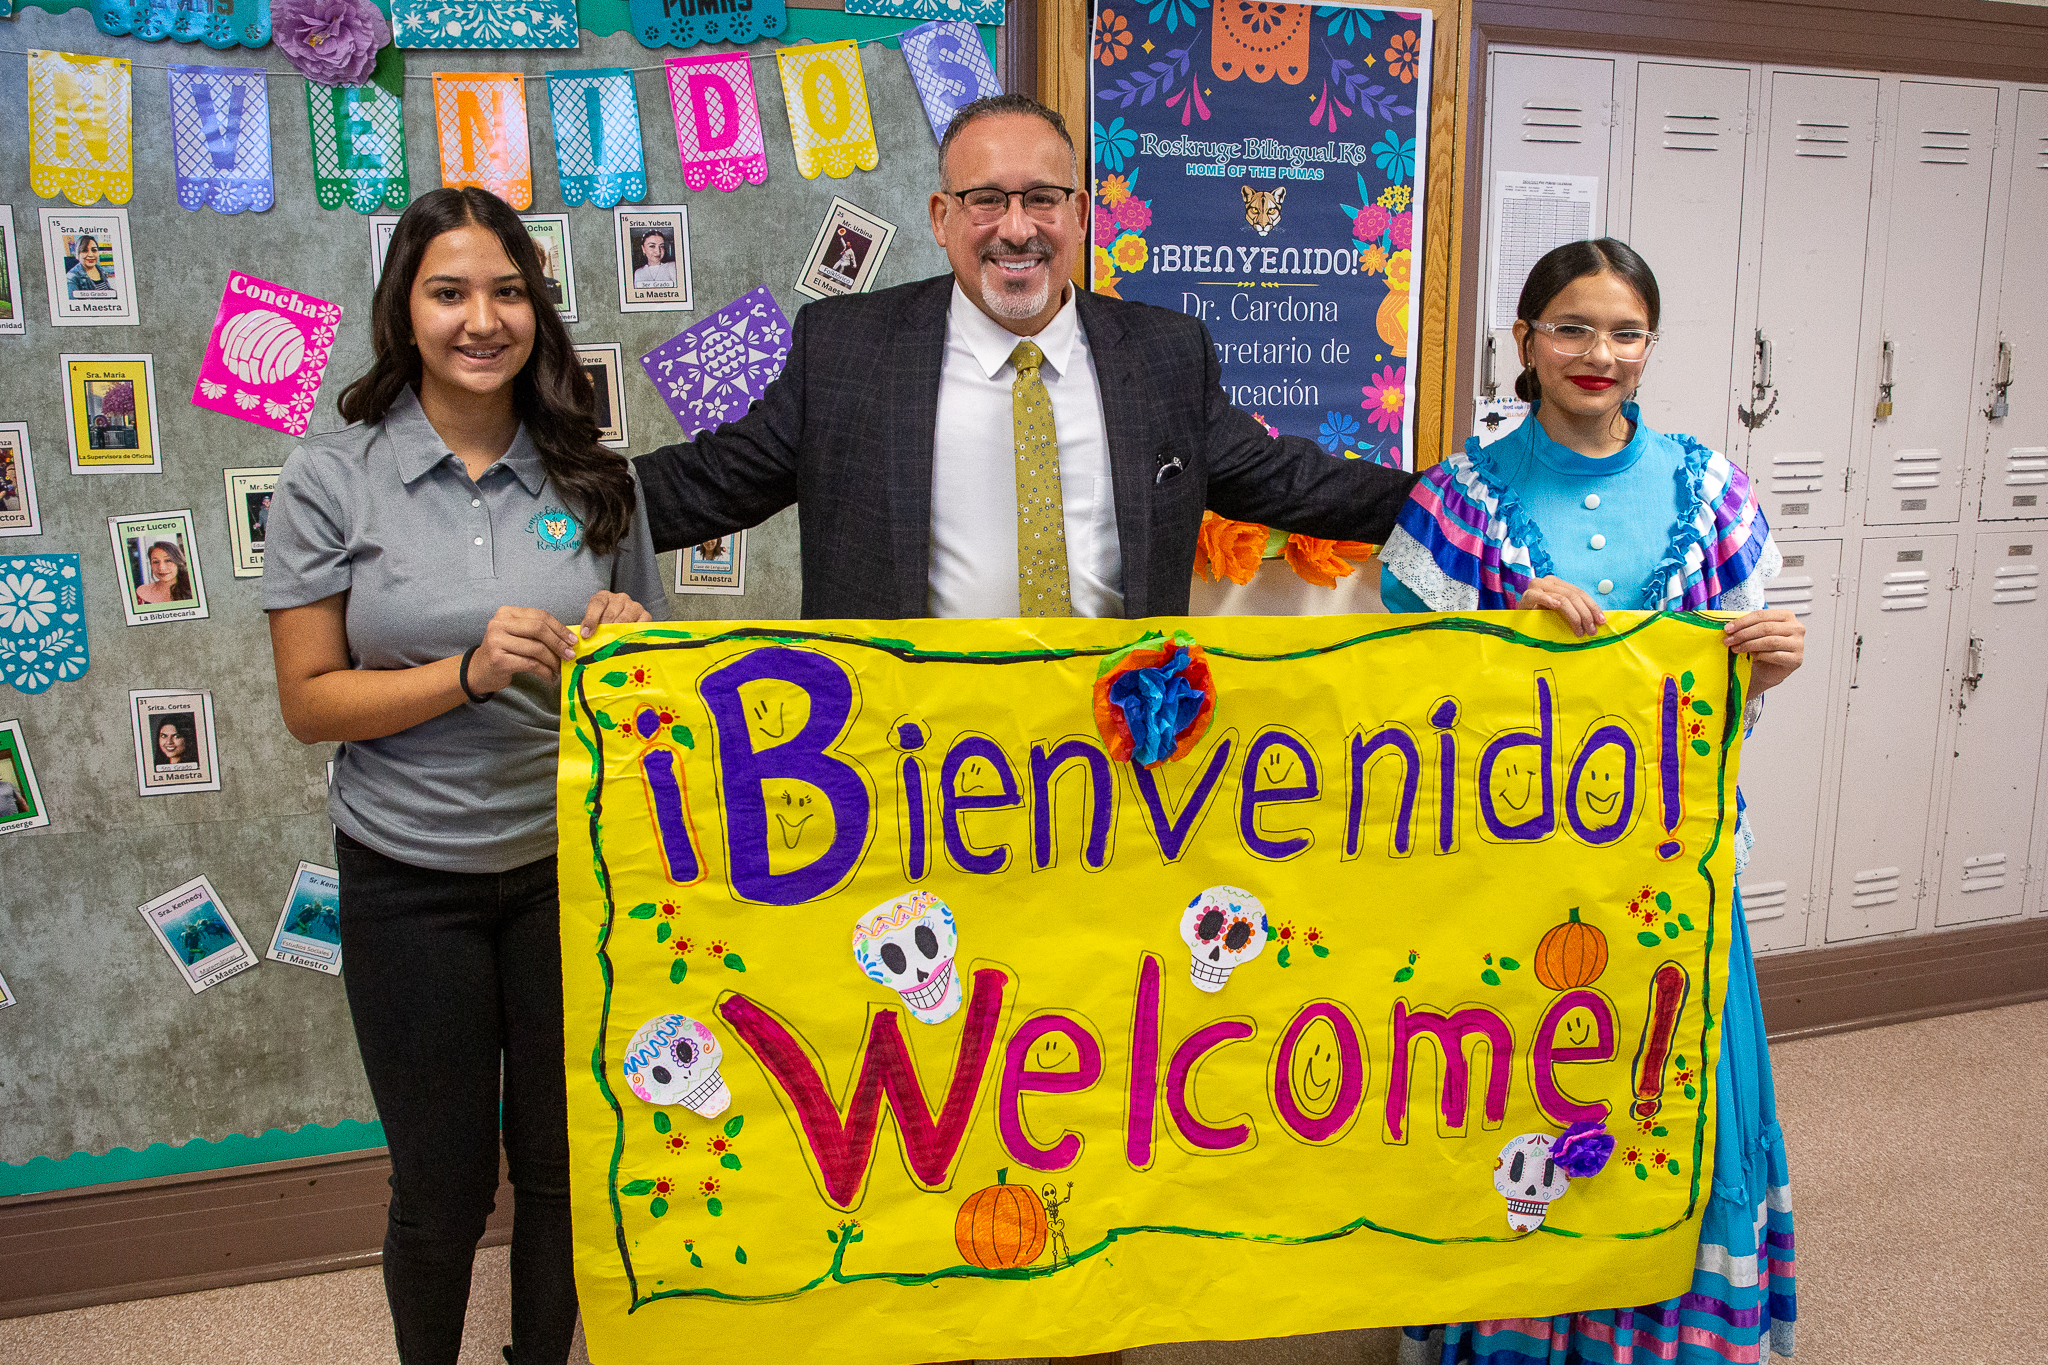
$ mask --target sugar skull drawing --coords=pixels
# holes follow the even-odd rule
[[[1267,922],[1263,905],[1247,891],[1232,886],[1215,886],[1203,891],[1190,902],[1181,919],[1181,933],[1191,952],[1191,981],[1197,988],[1211,993],[1223,990],[1233,969],[1258,956],[1266,941]]]
[[[721,1048],[711,1031],[702,1023],[680,1014],[665,1014],[649,1020],[634,1034],[622,1064],[627,1087],[639,1098],[655,1105],[680,1105],[706,1118],[715,1118],[729,1106],[733,1095],[720,1073]]]
[[[855,958],[867,977],[898,992],[916,1019],[931,1024],[943,1022],[961,1006],[962,992],[954,964],[958,943],[957,929],[951,909],[931,893],[920,890],[903,894],[873,909],[856,923],[852,943]]]
[[[1552,1137],[1547,1134],[1534,1133],[1517,1136],[1506,1144],[1496,1162],[1494,1181],[1497,1190],[1507,1200],[1507,1222],[1515,1232],[1532,1232],[1544,1223],[1549,1204],[1567,1192],[1570,1175],[1552,1156]]]

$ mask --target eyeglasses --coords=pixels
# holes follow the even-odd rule
[[[1598,338],[1604,337],[1615,360],[1626,363],[1642,361],[1660,337],[1660,333],[1643,329],[1624,329],[1605,331],[1583,324],[1534,321],[1529,326],[1545,335],[1550,346],[1560,357],[1577,358],[1590,354]]]
[[[974,223],[983,225],[994,224],[1007,214],[1010,199],[1014,197],[1022,200],[1025,213],[1034,219],[1048,221],[1053,220],[1075,192],[1075,188],[1041,184],[1017,191],[1010,191],[991,186],[980,187],[961,192],[947,192],[962,201]]]

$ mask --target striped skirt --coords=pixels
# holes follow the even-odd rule
[[[1680,1297],[1640,1307],[1404,1329],[1399,1365],[1759,1365],[1770,1353],[1792,1356],[1796,1301],[1796,1276],[1789,1180],[1749,939],[1737,892],[1718,1077],[1721,1099],[1712,1194],[1704,1211],[1691,1289]]]

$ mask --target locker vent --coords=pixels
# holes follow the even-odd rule
[[[1820,491],[1826,459],[1823,454],[1816,452],[1796,452],[1772,458],[1770,477],[1772,493],[1778,495]]]
[[[2007,855],[2002,853],[1973,856],[1965,859],[1961,876],[1961,890],[1965,893],[1994,890],[2005,886]]]
[[[1939,487],[1942,457],[1939,449],[1921,448],[1901,450],[1895,454],[1891,487],[1902,490]]]
[[[1950,130],[1922,129],[1921,164],[1969,165],[1971,147],[1969,130]]]
[[[2019,564],[1998,567],[1994,573],[1993,605],[2029,603],[2038,600],[2039,570],[2035,564]]]
[[[1860,909],[1893,903],[1899,899],[1900,869],[1894,866],[1855,872],[1853,880],[1852,907]]]
[[[1529,101],[1524,103],[1524,132],[1521,140],[1528,143],[1579,145],[1584,139],[1578,135],[1584,127],[1582,106],[1574,104],[1557,104]]]
[[[1744,883],[1741,889],[1745,921],[1751,923],[1782,917],[1786,909],[1788,884],[1782,881]]]
[[[1720,150],[1718,143],[1721,131],[1718,126],[1720,116],[1713,114],[1686,114],[1666,112],[1663,130],[1664,140],[1662,145],[1667,149],[1712,152]]]
[[[1926,570],[1903,570],[1889,573],[1885,576],[1880,605],[1881,611],[1902,611],[1926,609],[1929,605],[1931,575]]]
[[[2048,484],[2048,447],[2015,447],[2009,449],[2005,483],[2008,487]]]
[[[2039,140],[2043,146],[2037,149],[2037,154],[2042,158],[2037,164],[2036,168],[2048,170],[2048,135],[2043,135]]]
[[[1811,614],[1814,595],[1814,579],[1810,576],[1790,576],[1782,575],[1766,584],[1767,602],[1771,608],[1789,608],[1795,616],[1805,616]],[[1745,897],[1750,893],[1745,888]]]
[[[1799,120],[1796,127],[1794,154],[1798,156],[1837,159],[1846,159],[1848,155],[1848,123]]]

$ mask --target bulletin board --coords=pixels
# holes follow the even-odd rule
[[[0,836],[0,971],[16,1003],[0,1009],[0,1195],[382,1145],[338,977],[272,960],[194,993],[150,933],[137,908],[203,875],[261,959],[301,863],[334,864],[324,796],[329,747],[299,745],[280,720],[258,577],[235,577],[224,470],[282,465],[295,440],[190,402],[222,288],[235,270],[341,304],[344,311],[309,430],[337,430],[336,398],[367,367],[372,233],[365,215],[317,205],[302,82],[275,47],[226,50],[106,36],[83,7],[59,13],[17,5],[0,32],[0,194],[17,227],[24,335],[0,335],[0,423],[25,422],[33,452],[42,531],[0,542],[0,554],[77,555],[90,670],[32,695],[0,687],[0,721],[17,720],[50,823]],[[678,429],[637,357],[761,285],[794,317],[799,271],[837,196],[899,228],[871,289],[940,274],[947,264],[922,222],[936,170],[936,144],[901,52],[876,41],[858,50],[881,156],[876,170],[806,180],[798,172],[769,40],[751,45],[768,164],[765,183],[692,192],[684,185],[661,60],[680,51],[584,30],[577,50],[407,52],[406,154],[414,196],[441,183],[429,73],[634,67],[651,205],[687,205],[694,312],[621,312],[611,210],[562,203],[544,81],[526,82],[535,214],[566,214],[578,303],[574,343],[619,346],[630,454],[678,439]],[[36,210],[64,203],[32,193],[23,120],[28,49],[125,56],[134,64],[134,196],[128,204],[139,326],[50,327]],[[175,198],[166,62],[267,68],[276,201],[266,212],[188,211]],[[72,474],[59,357],[70,352],[151,355],[163,457],[159,473]],[[130,624],[107,518],[188,511],[208,598],[205,618]],[[144,690],[209,692],[218,751],[217,788],[140,795],[128,694]],[[747,534],[745,574],[722,593],[673,596],[675,618],[793,618],[799,611],[797,526],[788,513]],[[781,43],[886,36],[916,22],[791,7]]]

